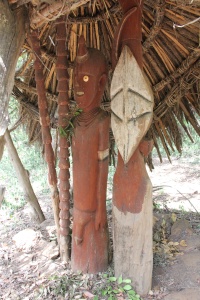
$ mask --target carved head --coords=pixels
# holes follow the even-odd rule
[[[108,69],[105,57],[99,50],[91,48],[87,49],[83,35],[79,39],[79,44],[78,53],[75,64],[74,71],[73,81],[74,91],[74,96],[77,103],[79,107],[83,109],[84,111],[88,111],[94,108],[99,106],[102,98],[107,79]]]

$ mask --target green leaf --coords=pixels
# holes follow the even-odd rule
[[[140,295],[136,294],[136,299],[140,299]]]
[[[121,282],[126,283],[131,283],[131,279],[125,279]]]
[[[66,134],[65,130],[61,127],[59,127],[59,132],[60,136],[64,136],[62,137],[66,136]]]
[[[122,275],[118,278],[118,284],[121,284],[123,282]]]
[[[98,296],[94,296],[93,300],[98,300]]]
[[[135,297],[136,294],[134,290],[129,290],[128,293],[130,295],[134,295]]]
[[[128,291],[132,289],[131,285],[126,285],[122,288],[126,291]]]
[[[70,120],[69,123],[70,124],[73,129],[74,127],[74,126],[72,122]]]
[[[116,289],[112,290],[112,292],[116,294],[120,292],[119,289]]]
[[[110,277],[107,279],[111,282],[115,282],[116,281],[116,277]]]
[[[103,277],[106,278],[109,276],[107,274],[103,274]]]
[[[107,289],[102,291],[102,295],[105,296],[107,294],[108,290]]]
[[[111,294],[108,299],[108,300],[112,300],[113,298]]]

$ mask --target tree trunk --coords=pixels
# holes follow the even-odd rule
[[[29,177],[27,172],[23,166],[16,149],[14,145],[10,134],[8,130],[7,129],[4,135],[4,136],[8,153],[12,163],[17,175],[19,181],[22,187],[27,201],[30,205],[32,207],[34,219],[39,223],[43,222],[45,219],[44,215],[39,204],[37,199],[30,182]]]
[[[24,40],[25,35],[24,14],[24,9],[20,9],[12,12],[9,7],[8,1],[1,1],[0,2],[0,136],[4,135],[4,133],[8,125],[8,106],[9,98],[13,88],[14,82],[14,77],[16,64],[18,59],[20,50]]]

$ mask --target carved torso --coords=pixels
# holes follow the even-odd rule
[[[73,171],[75,175],[73,184],[74,188],[74,204],[77,209],[92,212],[96,211],[97,207],[97,192],[98,170],[99,164],[98,155],[98,151],[105,149],[100,149],[100,143],[102,132],[103,127],[108,127],[109,119],[107,113],[98,108],[98,111],[89,117],[82,115],[76,119],[74,135],[72,141],[73,163]]]

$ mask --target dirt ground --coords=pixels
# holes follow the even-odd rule
[[[158,161],[154,160],[155,170],[150,175],[153,184],[154,214],[154,264],[152,290],[142,299],[187,300],[200,300],[200,200],[199,196],[200,190],[199,180],[200,174],[200,167],[195,160],[183,159],[174,159],[171,165],[166,159],[161,166]],[[58,251],[55,239],[55,230],[52,213],[50,198],[38,195],[39,200],[47,220],[39,226],[31,220],[28,205],[11,215],[0,209],[0,299],[8,300],[26,299],[93,299],[97,286],[101,286],[103,280],[101,275],[91,275],[73,274],[70,269],[70,264],[66,265],[62,264],[58,255]],[[108,271],[112,273],[112,263]],[[97,299],[108,299],[103,296]]]

